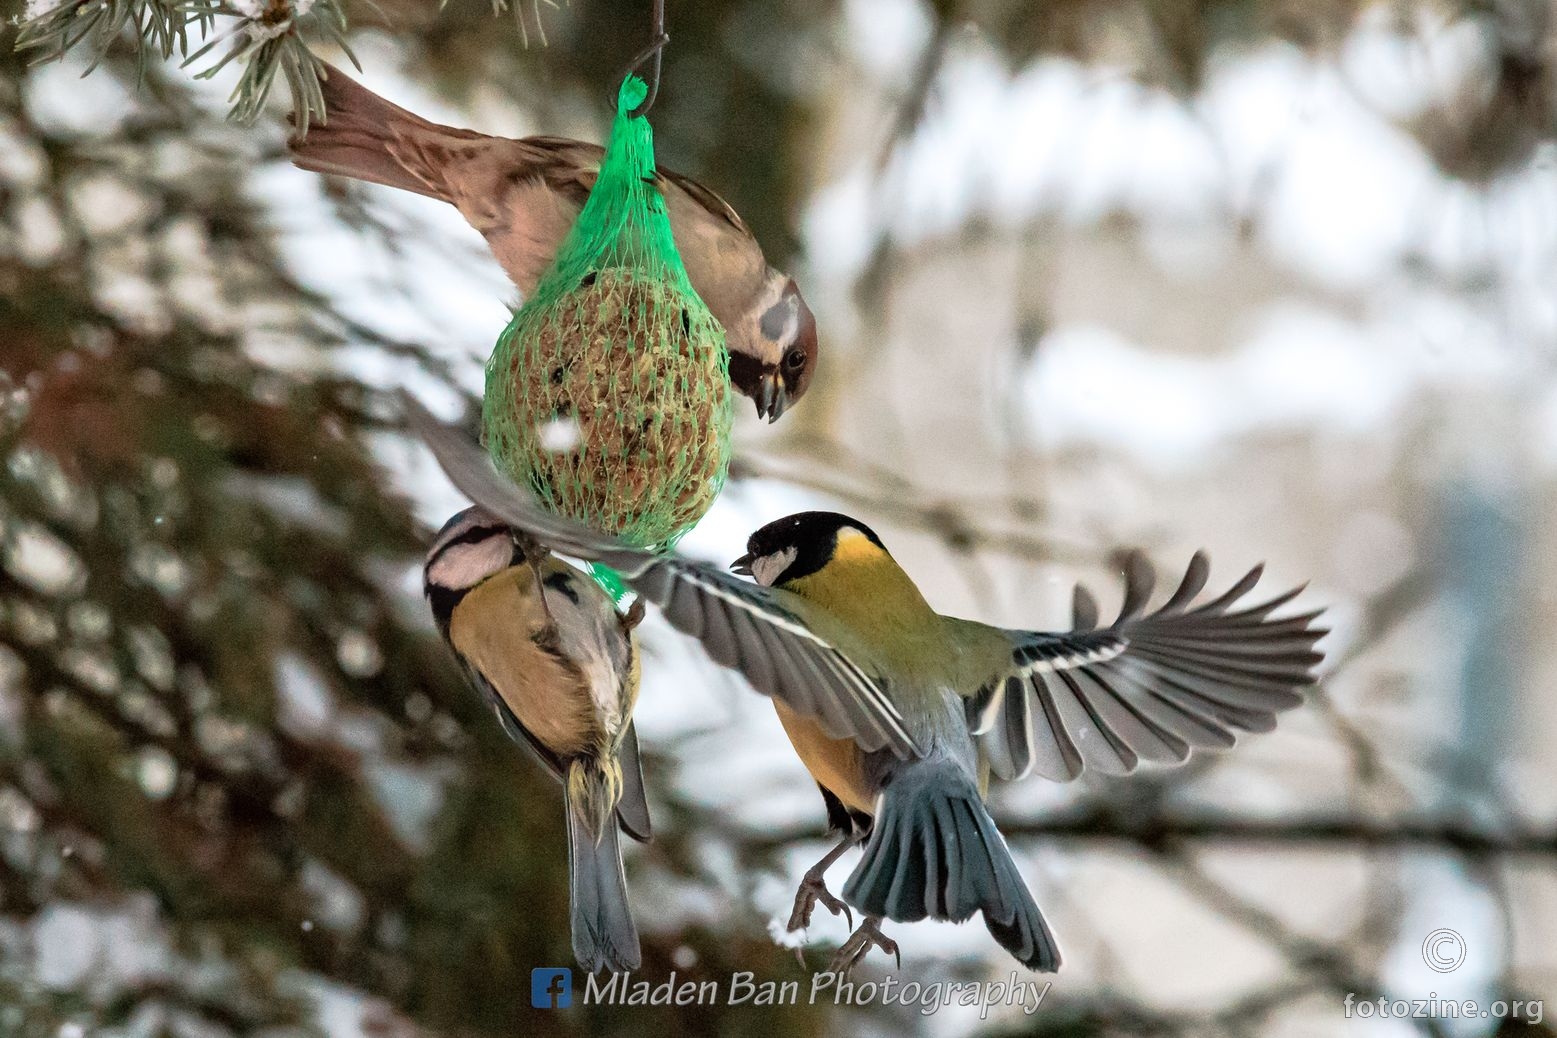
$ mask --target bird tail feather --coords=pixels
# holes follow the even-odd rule
[[[844,899],[867,914],[904,922],[930,918],[962,922],[981,910],[990,934],[1029,969],[1054,973],[1062,959],[1053,936],[1025,884],[972,779],[952,761],[923,761],[904,768],[883,791],[880,809],[863,858],[844,888]]]
[[[289,143],[294,163],[305,170],[347,177],[411,191],[449,203],[452,199],[427,151],[431,142],[453,144],[463,140],[482,139],[483,135],[430,122],[392,103],[352,79],[336,67],[328,65],[321,85],[327,114],[325,121],[311,123],[305,136],[293,138]]]
[[[570,863],[570,915],[573,949],[578,965],[592,973],[604,968],[612,972],[637,969],[641,962],[639,938],[630,910],[615,818],[597,830],[582,804],[575,803],[575,798],[565,793]]]
[[[615,807],[618,822],[625,833],[636,841],[647,842],[652,838],[652,826],[645,791],[645,782],[635,726],[629,721],[618,756],[623,777],[621,796]]]

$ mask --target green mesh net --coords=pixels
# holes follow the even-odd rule
[[[692,288],[675,246],[664,201],[656,186],[652,131],[646,118],[627,115],[647,94],[643,80],[628,76],[619,93],[617,114],[596,182],[579,217],[551,266],[500,338],[487,366],[483,421],[486,446],[500,468],[517,481],[528,483],[555,511],[618,534],[640,546],[668,548],[706,513],[727,475],[732,407],[724,332]]]

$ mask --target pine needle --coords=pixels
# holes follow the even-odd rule
[[[15,21],[18,26],[16,50],[35,52],[33,64],[60,59],[79,48],[88,56],[84,75],[96,69],[111,47],[123,39],[135,47],[141,74],[152,57],[165,61],[179,55],[183,69],[209,61],[194,75],[209,80],[235,61],[243,70],[229,99],[231,119],[250,123],[263,111],[277,80],[284,80],[289,91],[294,122],[303,133],[311,122],[326,119],[321,78],[324,66],[309,43],[323,41],[340,47],[355,66],[361,67],[346,41],[348,22],[340,0],[30,0]]]

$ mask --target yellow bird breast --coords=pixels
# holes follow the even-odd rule
[[[871,815],[875,812],[875,791],[868,787],[863,768],[863,752],[853,740],[830,738],[813,719],[799,715],[775,699],[774,705],[780,720],[798,756],[817,783],[837,797],[846,807]]]
[[[458,652],[494,688],[522,726],[543,745],[562,758],[585,753],[598,744],[600,733],[589,688],[578,668],[535,641],[549,634],[549,622],[528,567],[515,567],[489,579],[468,593],[452,612],[449,638]]]

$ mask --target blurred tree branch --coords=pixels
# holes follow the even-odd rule
[[[1155,855],[1174,855],[1186,844],[1210,844],[1278,846],[1311,845],[1333,850],[1445,851],[1475,858],[1492,856],[1557,858],[1557,829],[1514,828],[1500,833],[1436,819],[1375,821],[1349,816],[1290,816],[1267,818],[1242,818],[1219,813],[1131,813],[1111,804],[1098,804],[1036,818],[1014,817],[1006,812],[996,812],[998,826],[1011,840],[1116,843],[1131,845]],[[743,849],[760,855],[800,841],[821,839],[818,826],[799,826],[753,831],[728,823],[722,831]]]
[[[127,23],[92,22],[101,69],[131,99],[97,134],[51,121],[38,78],[11,55],[0,61],[0,939],[25,943],[64,907],[110,908],[147,892],[178,960],[168,980],[127,983],[101,1004],[78,992],[0,977],[0,1010],[20,1007],[29,1037],[56,1038],[65,1024],[120,1025],[149,1012],[214,1036],[312,1024],[297,978],[338,986],[384,1006],[383,1029],[470,1036],[528,1033],[527,968],[566,960],[565,867],[557,792],[501,735],[422,617],[412,586],[426,532],[384,483],[382,434],[394,430],[385,393],[356,369],[356,358],[391,359],[450,389],[460,376],[447,343],[421,340],[343,311],[296,276],[276,240],[290,198],[255,191],[250,174],[280,160],[280,128],[258,128],[262,143],[214,120],[184,78],[146,59],[186,52],[183,40],[157,29],[138,54]],[[1372,804],[1255,818],[1176,804],[1174,795],[1210,767],[1204,761],[1046,814],[1000,812],[1011,839],[1136,853],[1280,951],[1293,975],[1205,1010],[1173,1013],[1111,991],[1052,1001],[1020,1034],[1250,1035],[1337,991],[1377,992],[1365,955],[1400,907],[1381,893],[1358,924],[1361,936],[1295,937],[1270,913],[1209,879],[1195,867],[1201,849],[1315,850],[1367,855],[1371,864],[1421,852],[1459,856],[1494,886],[1504,864],[1548,868],[1557,855],[1557,827],[1508,815],[1473,822],[1443,812],[1381,814]],[[832,46],[836,12],[826,5],[673,5],[665,90],[656,114],[666,162],[707,177],[748,217],[776,260],[797,243],[795,215],[814,167],[814,122],[834,102],[804,71],[817,46]],[[1210,58],[1275,39],[1329,49],[1345,36],[1362,5],[1296,3],[931,3],[927,41],[879,151],[876,172],[911,145],[970,21],[985,35],[976,39],[1015,71],[1056,54],[1132,79],[1182,100],[1194,115]],[[804,977],[766,934],[748,897],[789,848],[821,839],[821,822],[755,828],[682,789],[682,767],[722,752],[728,733],[713,725],[696,745],[669,742],[649,755],[657,843],[630,858],[633,882],[644,890],[645,975]],[[554,129],[597,114],[603,81],[641,41],[641,21],[606,5],[570,4],[549,25],[548,52],[519,54],[484,4],[430,6],[389,0],[390,34],[407,71],[449,98],[510,109]],[[1098,563],[1113,544],[1092,530],[1072,540],[1047,533],[1060,509],[1037,475],[1011,493],[948,493],[902,477],[889,457],[831,436],[794,436],[772,457],[743,458],[742,476],[784,480],[935,537],[989,585],[983,556]],[[1445,17],[1474,19],[1498,64],[1486,93],[1407,131],[1429,137],[1429,154],[1480,184],[1515,168],[1551,137],[1548,66],[1509,5],[1441,8]],[[1430,567],[1415,567],[1366,605],[1354,640],[1332,666],[1352,672],[1439,593]],[[655,1017],[655,1030],[672,1035],[814,1033],[855,1023],[804,1007],[738,1016],[717,1007]],[[974,227],[912,249],[884,237],[856,285],[869,329],[885,328],[889,276],[906,257],[988,246],[996,235]],[[356,190],[329,188],[329,208],[349,227],[393,247],[417,230]],[[1387,776],[1379,744],[1322,691],[1315,698],[1364,786]],[[644,1020],[629,1011],[578,1013],[555,1022],[563,1033],[636,1034]],[[70,0],[56,24],[72,34],[88,28],[87,9],[108,16],[137,6]],[[122,214],[80,203],[84,183],[105,179],[126,190]],[[1012,231],[1033,251],[1049,247],[1047,214]],[[201,269],[209,310],[174,292],[179,279]],[[266,5],[272,28],[305,4]],[[259,58],[246,29],[228,54]],[[293,39],[297,26],[329,9],[322,2],[274,39]],[[374,289],[397,301],[405,286],[385,277]],[[279,74],[307,105],[308,83]],[[52,579],[37,559],[64,557]],[[869,393],[851,395],[849,407],[874,407]]]

